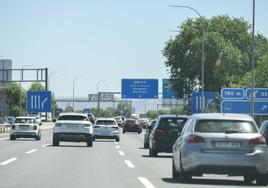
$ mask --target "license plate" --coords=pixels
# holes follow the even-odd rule
[[[22,129],[28,129],[30,127],[28,126],[19,126],[21,130]]]
[[[240,148],[241,144],[242,143],[236,142],[215,142],[214,145],[216,148],[225,149],[236,149]]]
[[[67,125],[67,128],[70,129],[75,129],[77,127],[74,125]]]

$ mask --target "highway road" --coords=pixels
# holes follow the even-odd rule
[[[152,158],[148,157],[148,150],[142,148],[143,144],[143,134],[139,134],[131,133],[121,134],[121,141],[118,143],[108,140],[96,140],[92,148],[86,147],[86,143],[63,143],[58,147],[51,146],[52,140],[52,135],[51,131],[43,131],[41,142],[33,139],[18,139],[15,141],[11,141],[6,138],[0,138],[0,188],[7,188],[83,188],[87,187],[98,188],[106,188],[110,187],[121,188],[176,188],[181,187],[186,188],[219,187],[247,187],[244,183],[241,177],[230,177],[214,175],[208,175],[202,178],[198,177],[194,178],[192,182],[188,184],[182,184],[176,181],[171,178],[171,160],[172,154],[162,154],[157,158]],[[259,187],[254,184],[247,186],[249,187]]]

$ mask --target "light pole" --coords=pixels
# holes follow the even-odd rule
[[[83,78],[83,76],[78,76],[74,78],[73,81],[73,105],[72,103],[73,110],[74,112],[74,102],[75,98],[74,100],[75,94],[75,81],[78,79]]]
[[[204,93],[205,89],[204,82],[204,60],[205,62],[204,57],[205,59],[204,52],[204,24],[202,21],[202,45],[201,50],[202,48],[201,57],[202,55],[201,60],[201,78],[202,94],[201,111],[202,113],[205,112],[205,106]],[[192,10],[196,13],[197,13],[200,18],[202,18],[201,14],[195,9],[193,7],[187,6],[170,5],[170,7],[182,8],[186,8]]]
[[[252,25],[252,40],[251,57],[251,102],[250,109],[251,115],[254,119],[254,85],[255,83],[254,84],[255,77],[254,79],[255,74],[254,76],[255,62],[255,0],[253,0],[253,8]]]
[[[97,83],[97,117],[99,117],[100,105],[100,100],[99,85],[102,83],[107,81],[105,80],[99,80]]]
[[[23,69],[27,67],[31,67],[34,65],[31,64],[26,65],[22,66],[21,74],[20,77],[21,75],[20,88],[20,103],[19,101],[20,105],[20,117],[22,114],[22,88],[23,74]]]

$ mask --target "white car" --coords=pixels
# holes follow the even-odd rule
[[[118,142],[120,141],[120,134],[119,127],[115,119],[113,118],[100,118],[99,120],[98,118],[93,128],[94,130],[94,135],[93,139],[101,138],[114,139]]]
[[[35,138],[36,140],[40,140],[41,138],[41,133],[40,124],[37,122],[35,117],[24,117],[20,116],[22,117],[17,117],[15,121],[12,125],[10,131],[10,140],[14,140],[21,137],[24,138]]]
[[[86,142],[88,147],[92,147],[93,145],[93,127],[86,114],[80,113],[61,113],[58,118],[56,122],[54,119],[55,125],[53,129],[53,146],[59,146],[60,142],[60,141],[69,142]]]

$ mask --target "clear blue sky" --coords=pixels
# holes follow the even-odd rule
[[[84,76],[84,79],[77,80],[76,94],[80,96],[87,96],[87,93],[96,93],[96,83],[100,80],[107,80],[100,85],[100,90],[113,91],[121,91],[121,78],[169,78],[161,52],[166,41],[175,34],[169,31],[174,29],[189,17],[196,17],[195,13],[187,9],[171,8],[167,5],[186,5],[194,7],[204,16],[209,17],[220,15],[229,15],[233,17],[242,17],[251,22],[252,10],[252,0],[180,0],[174,1],[162,0],[59,0],[0,0],[0,56],[13,59],[13,68],[19,68],[26,64],[34,64],[36,68],[48,67],[50,71],[61,71],[53,76],[51,82],[51,88],[57,96],[72,96],[72,79],[77,76]],[[268,26],[267,22],[268,16],[268,0],[256,0],[256,30],[268,37]]]

